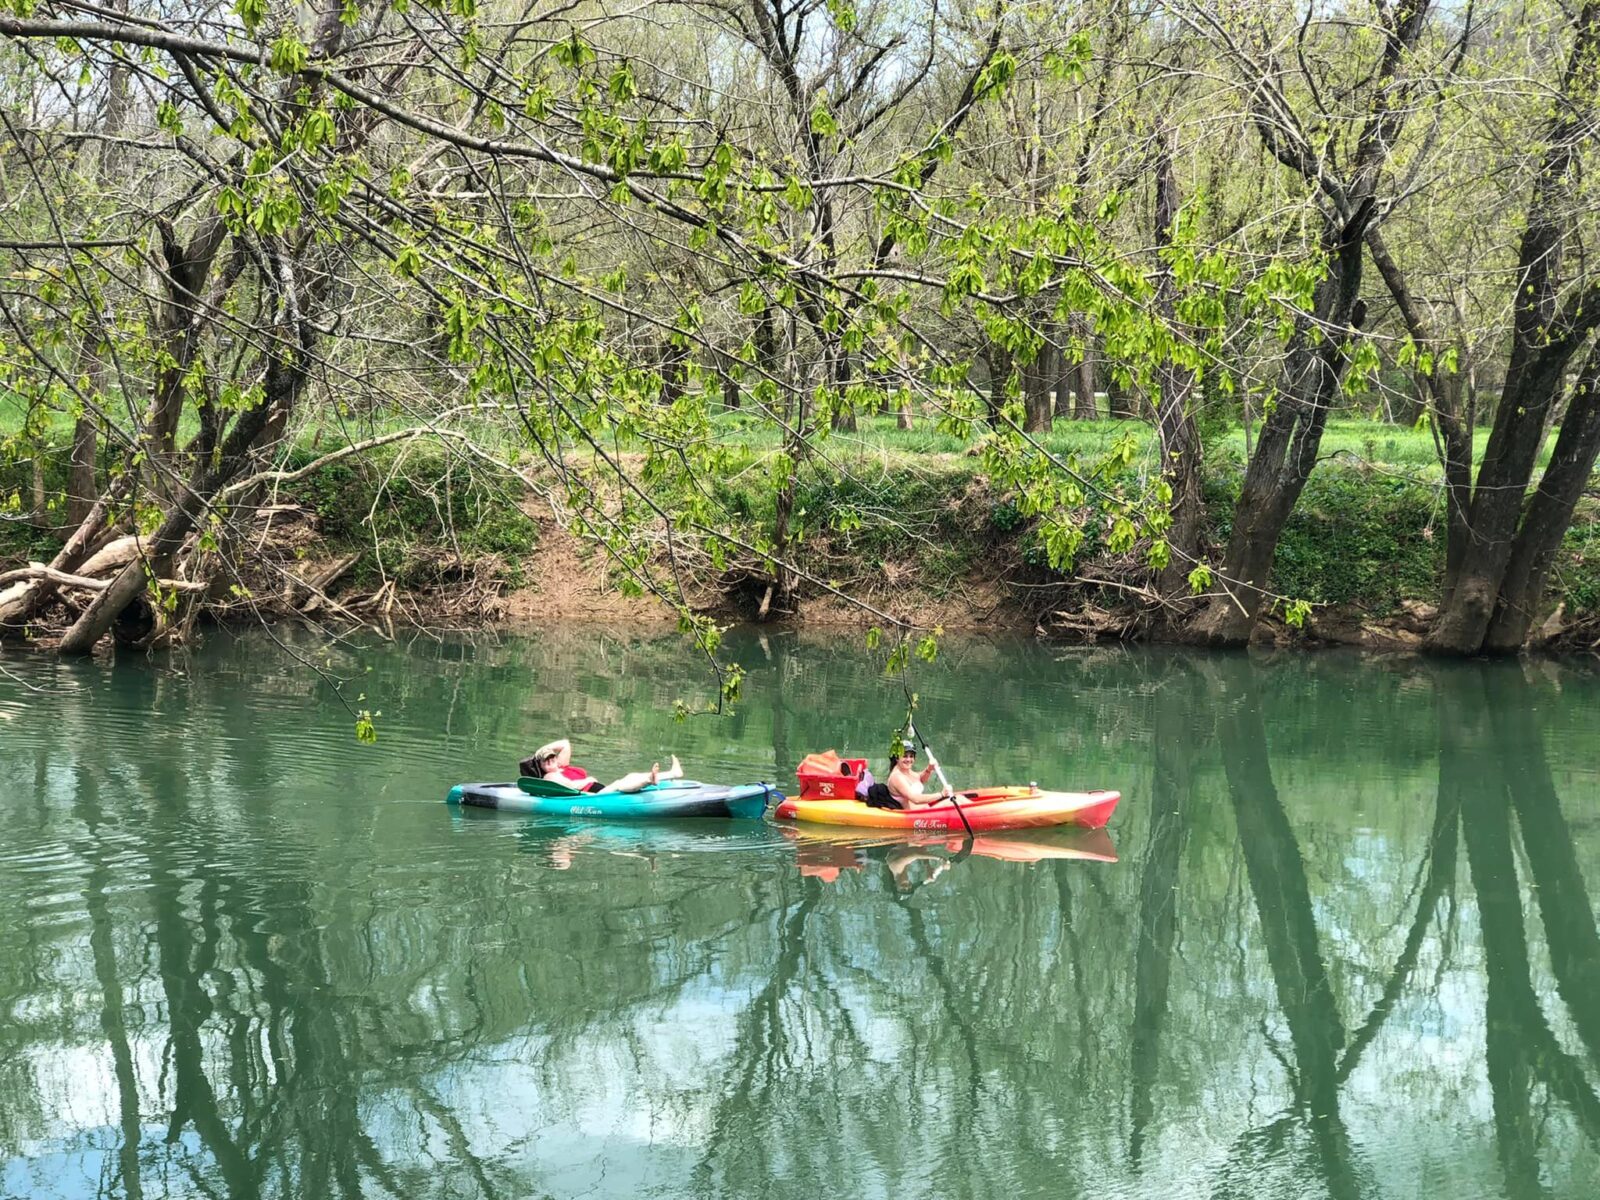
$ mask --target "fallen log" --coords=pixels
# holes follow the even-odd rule
[[[71,587],[94,591],[102,591],[109,587],[112,581],[105,578],[96,579],[61,571],[40,562],[33,562],[24,567],[0,573],[0,585],[23,581],[42,580],[61,587]],[[204,591],[208,585],[197,582],[169,579],[158,581],[158,585],[164,589],[188,592]]]
[[[1091,604],[1085,604],[1076,611],[1057,610],[1050,614],[1041,632],[1054,636],[1070,636],[1090,643],[1110,638],[1121,640],[1131,635],[1136,627],[1136,621],[1131,615],[1114,612]]]
[[[129,472],[115,482],[99,500],[49,564],[52,569],[71,572],[86,555],[90,546],[105,530],[111,506],[120,501],[137,477],[137,473]],[[55,587],[46,579],[31,577],[19,586],[0,591],[0,631],[21,629],[49,604]]]
[[[136,535],[128,535],[113,540],[98,550],[76,568],[74,573],[80,577],[94,577],[107,574],[126,565],[140,554],[140,538]]]
[[[311,596],[300,607],[300,611],[305,614],[313,613],[319,605],[327,600],[327,594],[333,585],[349,571],[360,558],[359,553],[350,553],[303,577],[291,576],[286,588],[286,601],[292,604],[296,592],[302,589],[310,592]]]

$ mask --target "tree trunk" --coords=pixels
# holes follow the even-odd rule
[[[831,422],[834,432],[857,432],[857,416],[853,408],[848,406],[847,396],[853,379],[853,363],[850,355],[837,345],[832,352],[833,387],[835,392],[835,406],[831,415]]]
[[[1364,230],[1374,207],[1369,199],[1342,226],[1330,222],[1323,231],[1329,270],[1317,287],[1312,320],[1301,318],[1288,351],[1278,400],[1264,421],[1242,487],[1218,585],[1221,590],[1192,622],[1189,632],[1199,640],[1216,645],[1244,645],[1249,639],[1266,599],[1271,566],[1281,532],[1316,463],[1320,441],[1348,361],[1347,341],[1365,320],[1365,307],[1359,298]],[[1314,327],[1324,331],[1313,341]]]
[[[1093,336],[1086,322],[1079,325],[1082,342],[1082,354],[1073,372],[1072,384],[1074,392],[1073,420],[1097,420],[1099,415],[1096,387],[1095,357],[1093,353]]]
[[[1112,376],[1107,376],[1106,383],[1107,405],[1109,416],[1114,420],[1132,420],[1141,418],[1138,401],[1134,392],[1124,387]]]
[[[1172,493],[1169,510],[1172,524],[1165,533],[1171,556],[1158,581],[1161,591],[1169,596],[1184,592],[1188,575],[1198,561],[1204,525],[1204,500],[1200,474],[1201,442],[1192,409],[1196,381],[1192,372],[1167,358],[1158,366],[1156,376],[1159,391],[1155,403],[1163,476]],[[1170,245],[1181,202],[1171,160],[1170,133],[1160,132],[1162,148],[1156,164],[1156,243],[1159,249]],[[1156,303],[1161,314],[1168,323],[1174,322],[1176,285],[1169,271],[1162,270],[1157,284]]]
[[[1012,356],[1006,349],[989,342],[982,351],[989,371],[987,398],[988,418],[990,425],[998,428],[1007,399],[1007,387],[1013,366]]]
[[[80,525],[94,506],[98,491],[95,471],[98,445],[98,421],[93,411],[85,411],[76,419],[70,454],[66,497],[65,522],[68,527],[75,528]],[[92,366],[89,376],[94,385],[104,378],[97,361]],[[96,393],[103,394],[103,387],[95,386]]]
[[[99,593],[62,638],[57,651],[64,655],[87,655],[114,624],[121,613],[144,593],[149,578],[167,576],[171,560],[222,490],[244,467],[266,431],[280,427],[305,387],[312,348],[312,326],[304,316],[304,297],[285,302],[285,312],[292,315],[291,323],[267,335],[274,340],[287,332],[292,339],[288,355],[273,355],[266,367],[263,402],[239,414],[216,456],[198,461],[189,486],[181,487],[164,520],[147,544],[146,556],[133,560]],[[280,282],[286,293],[292,286],[292,274],[285,263]]]
[[[164,218],[157,221],[165,263],[163,282],[165,290],[160,318],[167,362],[158,374],[145,434],[155,455],[169,462],[176,451],[176,435],[185,396],[185,382],[200,345],[201,334],[211,307],[201,301],[214,261],[227,234],[226,223],[217,215],[204,220],[187,246],[179,241],[173,228]]]
[[[1473,493],[1459,569],[1447,584],[1451,598],[1427,644],[1434,651],[1471,654],[1481,650],[1511,555],[1525,494],[1545,435],[1545,420],[1559,390],[1571,351],[1558,341],[1531,355],[1513,352],[1511,367]]]
[[[1445,478],[1447,519],[1446,568],[1440,608],[1447,607],[1470,539],[1468,520],[1472,491],[1473,424],[1466,363],[1459,360],[1466,350],[1456,347],[1458,359],[1454,370],[1447,369],[1443,361],[1445,349],[1430,331],[1423,309],[1414,296],[1378,229],[1368,229],[1366,240],[1374,263],[1387,286],[1417,347],[1432,359],[1428,370],[1416,372],[1420,393],[1426,397],[1439,458]]]
[[[1463,417],[1462,401],[1467,377],[1460,371],[1446,375],[1436,374],[1429,379],[1428,385],[1434,398],[1433,417],[1446,484],[1447,530],[1445,579],[1440,606],[1448,606],[1470,539],[1468,519],[1472,490],[1473,429],[1470,414]]]
[[[683,369],[688,356],[687,347],[676,345],[669,339],[662,342],[660,350],[660,373],[661,385],[658,398],[661,406],[668,407],[675,403],[683,394]]]
[[[1572,219],[1568,180],[1578,145],[1586,138],[1600,55],[1600,1],[1588,0],[1579,16],[1562,89],[1568,102],[1552,117],[1529,203],[1519,254],[1512,346],[1504,385],[1466,519],[1468,532],[1458,569],[1446,585],[1450,597],[1426,645],[1436,652],[1471,654],[1483,650],[1506,577],[1524,501],[1552,411],[1562,392],[1566,368],[1596,318],[1582,311],[1562,317],[1559,269]],[[1561,509],[1558,500],[1541,506],[1547,519]],[[1515,588],[1518,608],[1525,607],[1525,580]],[[1539,551],[1531,547],[1521,570],[1530,570]],[[1501,629],[1502,640],[1512,632],[1510,623]],[[1547,534],[1535,533],[1533,542],[1543,542]]]
[[[1516,536],[1500,589],[1496,609],[1482,647],[1493,653],[1516,652],[1526,641],[1533,622],[1539,617],[1552,562],[1571,521],[1575,507],[1590,479],[1600,448],[1600,347],[1591,350],[1557,438],[1555,449]]]
[[[1054,394],[1054,418],[1068,421],[1073,415],[1072,402],[1078,365],[1071,361],[1070,354],[1064,347],[1059,357],[1058,371]]]
[[[1031,433],[1049,432],[1052,426],[1052,406],[1051,383],[1055,368],[1056,348],[1047,341],[1040,349],[1036,358],[1024,368],[1023,377],[1025,412],[1024,431]]]
[[[75,421],[69,465],[65,517],[67,526],[77,528],[93,508],[98,495],[95,469],[98,443],[99,419],[91,404],[86,405]],[[94,180],[99,188],[116,175],[118,154],[116,139],[123,131],[129,106],[129,67],[121,58],[116,57],[110,70],[106,103],[102,115],[102,128],[108,139],[100,145],[95,161]],[[80,361],[97,404],[104,395],[106,374],[95,343],[100,329],[99,312],[91,316],[80,350]],[[117,12],[126,12],[126,0],[111,0],[110,7]]]
[[[795,582],[790,571],[784,564],[789,552],[789,531],[795,500],[795,483],[792,470],[775,497],[773,537],[774,561],[774,583],[769,597],[763,600],[757,617],[757,621],[765,621],[795,611]]]
[[[753,340],[757,366],[762,377],[769,382],[777,383],[781,368],[781,357],[778,342],[778,330],[770,307],[763,307],[756,319]],[[757,392],[758,401],[761,393]]]
[[[48,498],[43,469],[44,456],[42,446],[35,450],[31,468],[30,525],[41,531],[47,531],[51,528],[47,512]]]

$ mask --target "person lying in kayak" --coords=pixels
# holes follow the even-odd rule
[[[571,764],[571,742],[567,739],[559,739],[540,748],[518,765],[523,775],[559,783],[576,791],[593,792],[604,790],[619,792],[635,792],[664,780],[682,778],[683,772],[676,755],[672,756],[670,769],[664,772],[656,762],[648,772],[634,772],[624,776],[606,787],[585,769]]]
[[[952,794],[948,787],[935,794],[924,793],[923,785],[938,767],[930,755],[928,765],[919,772],[915,768],[915,749],[897,744],[891,748],[890,767],[886,785],[890,795],[905,809],[924,807],[942,802]]]

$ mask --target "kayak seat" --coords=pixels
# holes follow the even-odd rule
[[[548,798],[557,798],[570,797],[581,794],[579,790],[558,782],[537,777],[523,776],[516,781],[520,790],[529,795]]]

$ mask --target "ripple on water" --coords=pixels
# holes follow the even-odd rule
[[[77,865],[79,859],[73,847],[65,842],[51,841],[28,846],[15,847],[10,849],[0,848],[0,869],[20,875],[54,872],[64,866]]]

